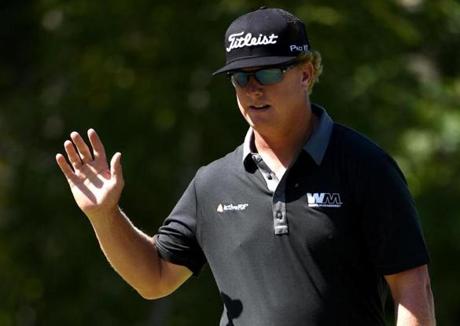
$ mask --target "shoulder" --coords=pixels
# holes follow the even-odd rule
[[[222,181],[232,175],[239,174],[242,172],[243,166],[243,155],[242,144],[235,149],[235,150],[216,160],[206,165],[201,167],[197,172],[195,179],[198,186],[203,186],[211,182],[214,184],[217,182]]]
[[[333,160],[339,161],[351,168],[362,177],[367,174],[375,175],[381,173],[384,175],[386,171],[397,174],[404,179],[404,176],[395,160],[382,148],[372,140],[363,134],[349,127],[336,123],[335,122],[330,141],[330,155]]]
[[[333,131],[331,136],[330,145],[333,152],[337,152],[337,154],[345,155],[348,159],[352,159],[358,161],[369,161],[373,162],[384,161],[394,161],[385,150],[372,140],[363,134],[349,127],[336,123],[334,123]]]
[[[388,155],[382,148],[369,138],[363,134],[351,128],[338,123],[334,123],[333,131],[331,137],[331,146],[333,146],[334,150],[343,150],[348,152],[348,156],[354,156],[358,158],[363,158],[371,156],[384,156]]]

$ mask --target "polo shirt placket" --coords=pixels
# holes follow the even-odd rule
[[[264,178],[268,188],[273,195],[272,198],[272,206],[274,229],[274,233],[277,235],[288,234],[289,231],[288,226],[286,214],[285,185],[286,187],[285,177],[283,176],[280,181],[276,175],[268,166],[263,160],[259,153],[252,153],[252,158],[254,162],[258,168]]]

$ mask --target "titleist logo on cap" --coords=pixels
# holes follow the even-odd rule
[[[246,32],[242,31],[242,32],[232,34],[228,36],[229,47],[226,48],[226,51],[229,52],[233,49],[261,45],[276,44],[278,36],[273,33],[269,36],[261,34],[257,37],[253,37],[252,33],[248,32],[244,36],[242,35]]]

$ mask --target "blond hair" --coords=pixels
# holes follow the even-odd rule
[[[306,53],[302,54],[297,57],[297,61],[301,64],[306,63],[312,63],[313,69],[313,76],[308,86],[308,94],[311,94],[314,84],[318,82],[323,69],[321,54],[318,51],[314,50]]]

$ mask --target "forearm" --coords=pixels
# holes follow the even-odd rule
[[[91,223],[95,232],[101,248],[110,263],[120,276],[140,293],[144,297],[157,297],[163,295],[161,287],[161,265],[159,256],[154,244],[153,239],[135,227],[121,210],[119,208],[104,216],[94,216],[90,218]]]
[[[396,322],[397,326],[436,326],[434,303],[433,297],[427,265],[423,265],[418,267],[390,275],[384,275],[391,291],[395,306]]]
[[[434,305],[432,293],[430,287],[428,286],[425,293],[423,293],[411,297],[401,298],[400,301],[395,303],[395,308],[397,319],[396,326],[435,326],[436,324],[435,318]]]

